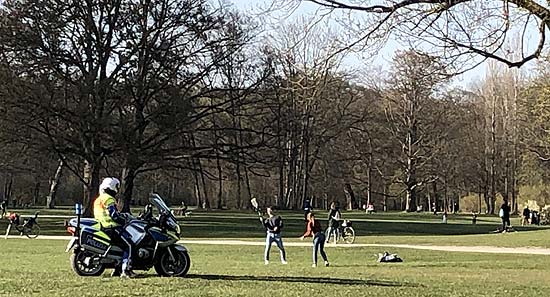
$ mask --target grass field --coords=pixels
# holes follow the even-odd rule
[[[158,278],[152,271],[144,273],[137,279],[109,278],[108,273],[96,278],[84,278],[76,276],[69,267],[68,254],[64,253],[65,241],[11,239],[0,241],[2,264],[0,268],[0,296],[267,296],[428,296],[546,296],[550,290],[550,257],[417,251],[404,249],[394,251],[404,258],[405,263],[377,263],[374,254],[381,250],[370,248],[327,248],[327,253],[332,265],[327,267],[310,268],[310,247],[287,247],[289,264],[285,266],[278,263],[275,250],[271,265],[265,266],[262,259],[263,247],[190,245],[192,265],[188,278]]]
[[[471,225],[471,217],[467,215],[449,215],[448,224],[441,224],[441,217],[432,214],[400,213],[379,213],[367,215],[363,212],[344,212],[344,217],[351,220],[358,236],[356,242],[363,243],[386,244],[390,243],[401,244],[472,245],[476,246],[483,245],[507,247],[528,246],[546,247],[550,249],[550,228],[546,227],[530,226],[523,227],[519,226],[519,218],[513,218],[512,223],[518,232],[507,234],[497,234],[493,233],[500,224],[500,219],[495,216],[480,216],[476,225]],[[180,218],[184,237],[189,239],[200,238],[259,240],[264,237],[264,231],[259,223],[256,214],[249,212],[215,211],[194,211],[190,217]],[[68,209],[60,210],[41,210],[41,214],[54,215],[61,217],[39,217],[38,221],[42,229],[41,234],[46,235],[68,235],[64,226],[64,220],[72,216],[72,211]],[[285,224],[284,236],[287,241],[297,240],[304,230],[303,214],[294,212],[282,212]],[[0,220],[0,230],[5,230],[8,220]],[[35,210],[21,210],[24,215],[30,215]],[[324,218],[322,211],[318,216]],[[326,227],[324,219],[322,224]]]
[[[328,247],[327,252],[332,266],[311,268],[311,247],[287,247],[289,266],[278,264],[276,247],[272,251],[272,262],[268,267],[263,264],[263,246],[189,245],[192,267],[187,278],[158,278],[153,271],[144,273],[137,279],[109,278],[109,271],[99,278],[82,278],[73,273],[69,265],[69,254],[64,253],[65,241],[54,240],[0,239],[0,296],[265,296],[427,296],[546,296],[550,290],[550,256],[442,252],[405,249],[390,249],[405,259],[404,263],[377,263],[375,255],[385,249],[376,247],[362,248]],[[343,216],[352,220],[360,243],[450,245],[476,245],[514,247],[538,246],[550,248],[550,229],[543,227],[516,227],[517,232],[502,234],[491,233],[499,226],[498,217],[480,217],[477,225],[472,225],[469,216],[451,215],[448,224],[441,224],[440,217],[427,214],[413,214],[395,213],[367,215],[359,212],[348,213]],[[195,212],[190,216],[181,220],[184,238],[263,240],[264,232],[253,212]],[[44,234],[67,235],[63,226],[64,216],[70,217],[70,210],[57,210],[48,214],[62,217],[38,217]],[[284,242],[297,241],[304,228],[303,217],[301,213],[282,212],[285,221]],[[4,231],[6,221],[2,221],[0,227]],[[518,225],[518,218],[511,222]]]

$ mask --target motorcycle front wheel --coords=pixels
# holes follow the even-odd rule
[[[154,266],[155,270],[159,276],[182,277],[186,275],[189,270],[191,264],[189,254],[186,252],[173,249],[171,251],[165,250],[159,258],[158,262]],[[172,254],[173,258],[169,255]]]
[[[74,272],[80,276],[100,276],[104,272],[105,268],[104,264],[98,263],[94,263],[89,259],[94,255],[88,252],[77,250],[70,256],[70,260],[71,266]],[[88,262],[92,262],[92,263],[86,263],[88,257]]]

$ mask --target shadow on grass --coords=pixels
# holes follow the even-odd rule
[[[417,285],[390,281],[378,280],[345,279],[322,277],[303,277],[281,276],[262,276],[240,275],[226,275],[204,274],[189,274],[185,278],[208,280],[217,280],[240,281],[252,281],[275,282],[304,283],[329,284],[334,285],[348,285],[371,286],[394,287],[417,287]]]

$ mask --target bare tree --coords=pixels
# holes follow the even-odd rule
[[[427,182],[429,177],[420,177],[418,171],[434,157],[437,151],[436,140],[433,134],[433,129],[437,124],[437,118],[431,117],[429,107],[437,87],[445,82],[444,67],[436,57],[409,51],[400,53],[394,60],[393,73],[388,83],[390,90],[386,96],[386,112],[390,131],[392,136],[402,148],[399,161],[403,176],[400,180],[406,187],[406,211],[416,211],[416,198],[417,188]]]
[[[430,48],[434,50],[430,53],[452,61],[463,70],[473,67],[486,59],[493,59],[512,67],[519,67],[534,59],[539,58],[545,46],[546,31],[550,29],[550,4],[544,1],[518,0],[473,1],[465,0],[403,0],[397,1],[389,0],[379,1],[319,0],[289,0],[281,2],[277,1],[273,2],[274,6],[292,10],[304,1],[318,5],[320,9],[317,14],[318,18],[325,18],[330,15],[359,36],[346,44],[347,48],[371,44],[391,37],[411,41],[420,48]],[[522,40],[520,44],[525,44],[532,35],[538,34],[538,45],[533,48],[522,48],[513,49],[518,53],[512,57],[500,49],[513,37],[512,32],[520,32]],[[479,56],[482,59],[471,59]]]

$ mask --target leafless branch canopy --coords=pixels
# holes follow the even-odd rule
[[[445,58],[466,64],[472,64],[472,57],[481,57],[485,59],[493,59],[503,63],[510,67],[519,67],[532,60],[540,57],[546,42],[545,36],[550,27],[550,3],[532,0],[506,0],[484,1],[460,0],[412,0],[394,1],[390,0],[378,1],[367,0],[363,1],[335,0],[301,0],[294,3],[306,2],[313,3],[331,12],[348,13],[347,20],[355,20],[360,16],[355,14],[353,18],[348,14],[358,13],[367,13],[362,25],[358,27],[361,35],[357,40],[362,41],[372,37],[374,30],[388,30],[389,34],[411,40],[423,49],[429,48],[440,53]],[[511,35],[521,35],[521,52],[513,55],[502,48],[510,42]],[[529,39],[534,39],[538,34],[538,43],[536,47],[528,49],[529,53],[524,53],[523,46]]]

